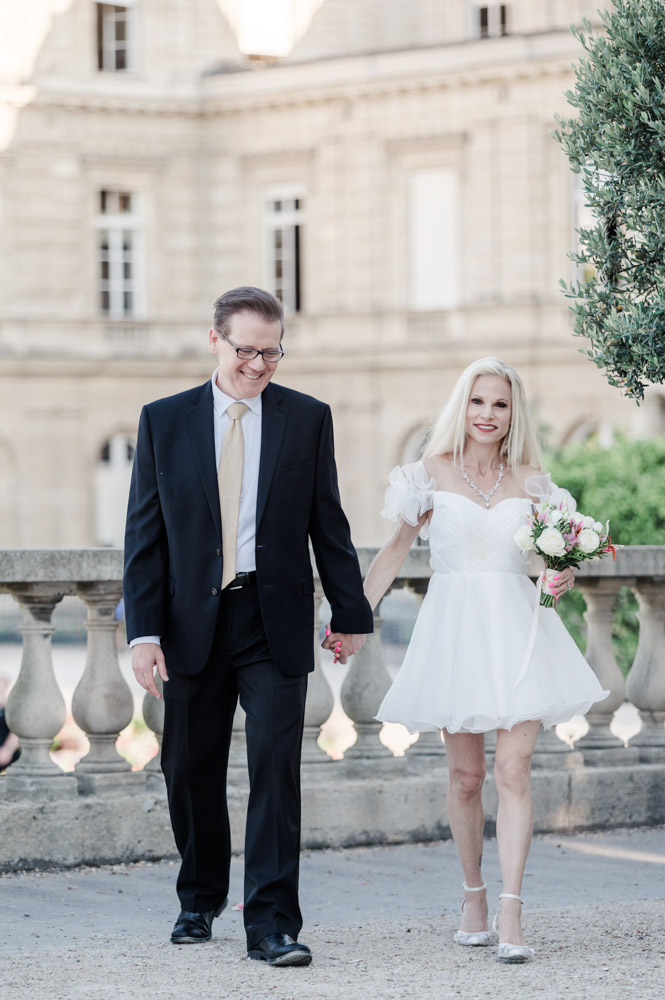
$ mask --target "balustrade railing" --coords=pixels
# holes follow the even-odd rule
[[[8,592],[21,606],[23,643],[20,670],[6,706],[7,723],[20,739],[23,754],[0,784],[0,795],[15,797],[33,793],[50,797],[87,794],[126,782],[155,782],[160,772],[159,755],[151,760],[141,773],[133,772],[116,747],[118,736],[133,716],[133,696],[119,666],[117,647],[117,609],[121,596],[122,552],[109,549],[78,550],[0,550],[0,590]],[[617,552],[617,559],[586,564],[578,573],[578,585],[586,601],[587,660],[610,695],[587,715],[589,730],[573,750],[553,733],[543,733],[534,758],[534,765],[561,767],[616,763],[658,763],[665,759],[665,547],[627,547]],[[332,761],[318,746],[319,734],[333,707],[333,695],[323,668],[325,657],[318,644],[319,625],[325,617],[323,594],[317,579],[314,639],[318,663],[309,683],[302,757],[309,774],[323,764],[326,772],[353,775],[364,769],[422,767],[436,755],[443,760],[444,748],[438,734],[424,734],[397,759],[379,739],[381,726],[373,716],[390,683],[381,635],[381,608],[375,619],[375,633],[351,662],[341,689],[341,703],[357,734],[343,761]],[[78,595],[87,607],[87,657],[84,672],[73,694],[71,713],[90,743],[89,753],[76,764],[73,775],[65,773],[51,758],[48,750],[66,720],[66,703],[54,673],[51,646],[53,610],[64,595]],[[639,645],[626,683],[617,665],[612,648],[613,605],[622,586],[631,587],[639,602]],[[412,549],[395,584],[422,601],[431,572],[427,547]],[[610,730],[611,718],[627,697],[638,709],[642,727],[628,747]],[[163,703],[147,695],[143,700],[143,719],[162,745]],[[243,765],[244,718],[238,711],[231,758],[231,774]],[[358,552],[365,571],[376,550],[363,548]]]

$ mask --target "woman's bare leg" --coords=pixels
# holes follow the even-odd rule
[[[512,730],[498,730],[496,747],[494,773],[499,802],[496,827],[498,850],[504,892],[520,895],[524,870],[531,842],[533,829],[533,804],[531,790],[531,761],[540,725],[539,721],[528,721],[515,726]],[[525,943],[520,924],[521,906],[517,900],[502,898],[499,913],[500,941],[518,945]]]
[[[471,887],[477,887],[483,883],[482,866],[484,816],[482,802],[482,789],[485,773],[484,734],[455,733],[451,734],[444,730],[449,773],[448,814],[451,829],[458,851],[466,884]],[[486,893],[466,893],[460,929],[467,932],[487,930],[487,904]]]

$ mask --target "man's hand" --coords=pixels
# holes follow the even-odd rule
[[[161,700],[162,696],[155,683],[154,671],[155,666],[162,681],[167,682],[169,678],[167,673],[164,655],[160,646],[154,643],[139,643],[132,647],[132,667],[137,680],[142,687],[156,698]]]
[[[350,634],[331,632],[324,639],[321,645],[323,649],[333,650],[335,654],[335,661],[346,665],[348,657],[359,651],[366,641],[366,635],[362,634]]]

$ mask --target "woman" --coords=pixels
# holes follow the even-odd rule
[[[513,368],[496,358],[485,358],[465,369],[426,444],[422,460],[392,472],[383,516],[400,522],[394,537],[379,551],[366,576],[365,594],[374,609],[389,588],[418,533],[430,537],[432,576],[401,670],[378,711],[378,720],[403,723],[411,732],[443,730],[449,769],[448,815],[465,877],[461,924],[454,940],[462,946],[489,945],[487,894],[481,871],[484,817],[481,796],[485,771],[484,732],[497,730],[494,775],[499,801],[496,829],[503,888],[494,928],[499,937],[498,959],[508,962],[525,962],[533,957],[521,930],[521,884],[533,829],[530,765],[541,721],[548,728],[571,718],[607,696],[553,609],[540,608],[535,642],[524,678],[520,679],[537,599],[524,559],[512,538],[536,500],[566,496],[541,471],[539,450],[521,379]],[[551,591],[558,597],[574,585],[573,571],[561,571]]]

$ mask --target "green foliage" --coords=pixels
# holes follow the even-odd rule
[[[576,85],[566,96],[578,115],[569,120],[558,117],[560,128],[554,134],[570,160],[573,171],[581,175],[586,201],[598,222],[595,226],[578,230],[579,252],[570,255],[590,276],[586,282],[561,283],[566,296],[574,300],[574,332],[591,343],[585,352],[606,374],[609,382],[640,401],[646,384],[665,382],[665,170],[665,4],[660,0],[615,0],[613,11],[603,11],[604,33],[593,35],[590,23],[571,29],[586,51],[576,67]]]
[[[647,441],[633,442],[620,437],[610,449],[601,449],[594,440],[566,447],[548,456],[546,464],[555,482],[569,490],[577,500],[578,510],[604,521],[609,517],[612,542],[626,545],[665,544],[665,506],[662,499],[665,482],[665,436]],[[633,662],[638,639],[637,602],[629,588],[625,587],[618,593],[613,628],[614,649],[618,664],[625,675]],[[580,591],[574,590],[561,598],[557,606],[564,623],[581,649],[585,645],[584,600]]]
[[[611,448],[602,449],[593,438],[583,444],[568,446],[548,456],[547,466],[555,482],[569,490],[576,500],[578,509],[595,517],[603,522],[609,517],[612,542],[626,545],[665,544],[665,506],[663,499],[665,484],[665,436],[645,441],[630,441],[619,437]]]

